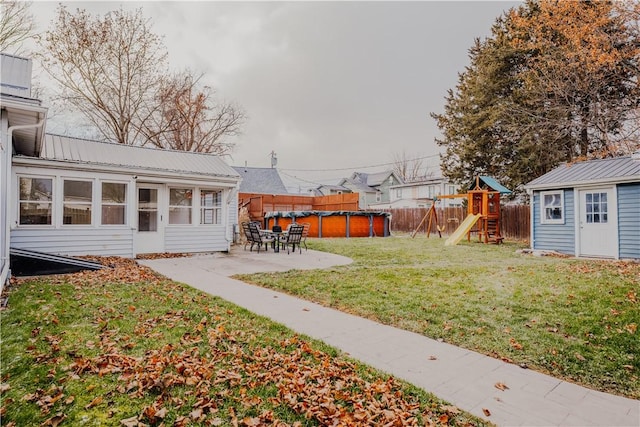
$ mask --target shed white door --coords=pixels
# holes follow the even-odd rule
[[[154,184],[137,184],[137,228],[135,240],[135,253],[156,253],[164,251],[164,217],[162,209],[163,205],[163,186]]]
[[[587,189],[579,191],[579,208],[580,212],[579,219],[579,256],[585,256],[610,257],[615,258],[618,256],[617,206],[615,187],[609,188]]]

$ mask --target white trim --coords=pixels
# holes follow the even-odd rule
[[[604,185],[627,183],[636,183],[640,182],[640,175],[634,175],[630,176],[616,177],[584,181],[556,182],[530,186],[525,184],[524,188],[529,190],[542,191],[563,188],[567,189],[570,188],[589,188],[593,186]]]
[[[545,225],[556,224],[565,224],[566,220],[566,216],[565,212],[566,208],[564,198],[564,190],[555,190],[551,191],[540,191],[540,223]],[[561,218],[557,219],[547,218],[546,215],[546,211],[545,196],[550,196],[548,195],[560,196],[560,208]]]

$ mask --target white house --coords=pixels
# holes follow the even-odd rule
[[[12,247],[65,255],[113,255],[132,257],[142,253],[228,251],[232,241],[234,225],[237,221],[237,190],[239,175],[217,156],[189,152],[164,150],[85,140],[46,134],[38,156],[21,155],[18,148],[12,162],[10,237]]]
[[[10,217],[12,213],[9,197],[11,193],[12,167],[11,168],[12,148],[15,142],[26,151],[34,152],[44,133],[45,121],[47,109],[42,106],[39,100],[31,98],[31,73],[32,63],[28,59],[2,53],[0,57],[0,222],[0,291],[9,276],[10,252]]]
[[[451,183],[444,178],[440,177],[414,182],[394,185],[389,187],[390,199],[388,203],[373,204],[372,207],[384,209],[409,208],[417,208],[430,207],[436,197],[442,195],[457,194],[459,186]],[[437,207],[461,206],[463,198],[458,199],[441,199],[438,203]]]
[[[4,284],[9,274],[10,247],[62,255],[113,255],[132,257],[142,253],[228,251],[233,238],[233,230],[237,223],[237,190],[241,179],[238,173],[217,156],[190,152],[163,150],[85,140],[44,134],[46,111],[38,101],[30,98],[31,60],[2,54],[1,154],[2,170],[0,176],[2,236],[2,273],[0,287]]]

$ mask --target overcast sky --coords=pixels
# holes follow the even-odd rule
[[[364,166],[389,164],[403,151],[409,156],[433,156],[424,160],[431,172],[439,173],[437,154],[439,149],[433,141],[440,134],[430,112],[442,112],[447,90],[455,87],[458,75],[468,63],[468,50],[476,37],[485,38],[497,17],[517,3],[476,1],[434,2],[164,2],[122,3],[125,9],[142,8],[144,16],[151,19],[154,32],[164,36],[172,68],[189,68],[196,73],[205,73],[204,81],[215,88],[219,97],[242,106],[248,117],[241,136],[229,140],[237,144],[229,164],[240,166],[270,167],[270,151],[277,153],[278,166],[289,187],[314,183],[335,183],[355,170],[370,172],[390,169],[390,165],[368,168]],[[58,2],[34,2],[32,8],[40,30],[49,28]],[[70,11],[80,7],[99,14],[119,8],[119,2],[67,2]],[[292,175],[303,180],[294,185]]]

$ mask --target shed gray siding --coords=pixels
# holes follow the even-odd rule
[[[532,248],[538,250],[552,250],[571,255],[575,255],[575,201],[573,189],[564,189],[564,212],[565,224],[542,224],[540,213],[540,191],[535,191],[533,197],[533,233]]]
[[[618,212],[619,242],[619,257],[624,259],[627,258],[640,259],[640,183],[634,183],[630,184],[622,184],[617,186]]]
[[[12,247],[29,250],[34,250],[54,254],[74,256],[79,255],[119,256],[133,258],[133,232],[130,227],[87,228],[61,229],[33,227],[35,228],[16,228],[11,231],[11,243]]]

